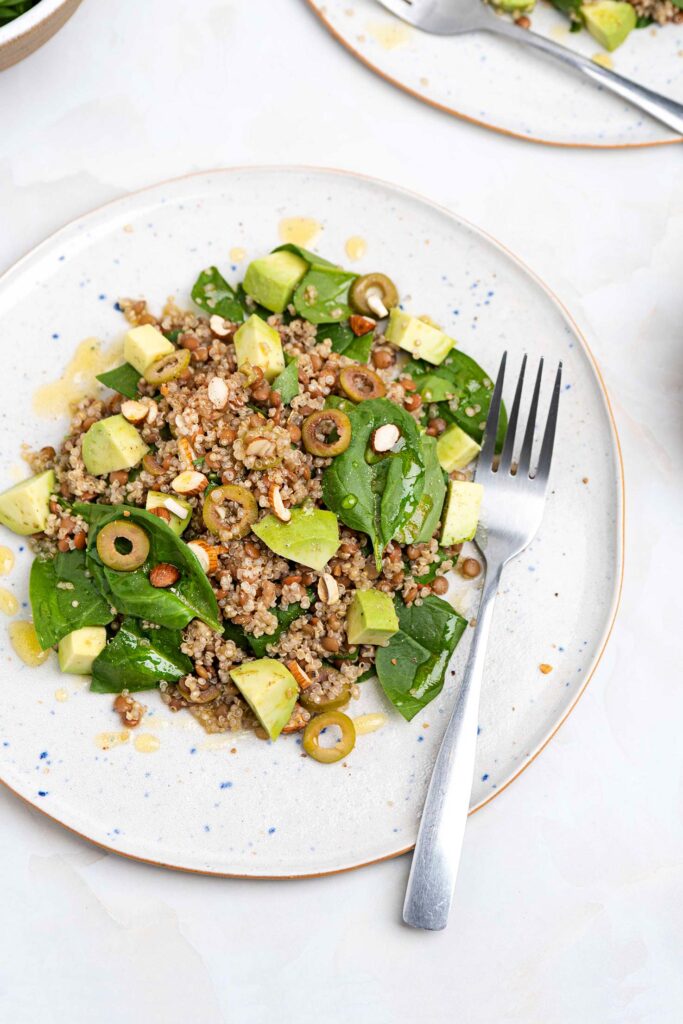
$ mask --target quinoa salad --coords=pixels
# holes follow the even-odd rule
[[[62,445],[24,453],[34,475],[0,494],[0,523],[29,538],[35,554],[29,582],[35,641],[43,652],[56,649],[62,672],[90,676],[91,692],[108,695],[125,728],[137,727],[147,711],[140,694],[155,689],[171,712],[189,712],[209,734],[251,729],[264,740],[299,733],[305,753],[323,764],[344,760],[356,744],[356,730],[349,709],[363,686],[379,686],[391,704],[408,722],[441,692],[449,661],[468,624],[445,599],[451,569],[474,581],[483,569],[478,560],[460,553],[477,528],[483,488],[472,479],[493,391],[491,378],[437,323],[403,309],[397,285],[383,273],[356,275],[299,246],[286,245],[250,263],[243,282],[231,286],[215,266],[201,272],[191,290],[193,309],[182,309],[171,299],[157,316],[143,299],[121,299],[118,305],[127,322],[122,365],[99,376],[102,389],[78,403]],[[500,410],[499,437],[506,432],[505,410]]]

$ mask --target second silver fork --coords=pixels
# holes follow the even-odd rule
[[[531,542],[542,520],[554,443],[560,396],[562,364],[557,369],[537,467],[532,471],[532,453],[543,370],[543,359],[539,366],[517,464],[513,460],[527,360],[524,356],[499,461],[495,451],[507,355],[503,355],[488,414],[483,445],[478,459],[475,480],[483,485],[482,522],[486,530],[486,539],[480,529],[475,539],[486,560],[486,575],[470,652],[454,708],[435,763],[418,833],[403,911],[404,922],[414,927],[438,931],[446,926],[457,875],[472,786],[475,758],[479,701],[486,650],[495,598],[503,568]]]

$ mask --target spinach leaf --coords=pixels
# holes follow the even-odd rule
[[[211,315],[215,314],[231,321],[241,322],[244,318],[244,310],[235,291],[225,280],[216,267],[212,266],[201,272],[193,286],[191,292],[192,299],[202,309]]]
[[[287,243],[276,248],[273,252],[282,251],[287,251],[299,256],[309,264],[309,267],[323,267],[339,269],[336,265],[325,259],[312,251],[291,243]]]
[[[331,266],[311,267],[298,286],[293,297],[293,303],[298,314],[310,322],[316,324],[335,323],[348,318],[351,312],[347,302],[349,286],[357,275]]]
[[[442,691],[445,674],[450,658],[466,628],[466,620],[444,601],[431,594],[419,605],[406,606],[398,596],[394,598],[400,629],[389,641],[388,646],[377,649],[375,669],[384,692],[408,722]]]
[[[117,506],[77,504],[73,507],[90,525],[87,554],[88,565],[103,594],[107,595],[119,613],[130,615],[170,628],[182,628],[196,617],[218,632],[222,630],[218,608],[212,587],[194,554],[163,520],[140,508],[122,505]],[[124,517],[124,513],[129,520],[144,528],[150,542],[150,551],[146,563],[134,572],[123,572],[111,569],[102,563],[96,548],[96,540],[100,529],[108,523]],[[176,566],[182,572],[179,581],[171,587],[162,589],[153,587],[148,578],[149,571],[160,562],[167,562]]]
[[[90,690],[101,693],[121,693],[124,689],[133,692],[155,688],[161,681],[174,682],[194,669],[191,660],[180,651],[181,631],[161,628],[152,629],[144,628],[135,619],[125,618],[115,636],[93,662]]]
[[[267,647],[278,642],[285,631],[300,617],[306,614],[300,603],[293,603],[284,608],[278,607],[271,609],[278,620],[278,624],[274,632],[256,637],[246,632],[242,627],[230,622],[226,623],[224,629],[224,636],[233,641],[244,650],[251,650],[258,659],[267,655]],[[312,598],[312,590],[307,591]]]
[[[424,486],[421,498],[415,510],[409,519],[397,532],[396,537],[400,544],[418,544],[431,540],[439,523],[446,494],[446,480],[438,459],[436,438],[423,434],[421,441],[425,471]]]
[[[452,399],[455,395],[455,389],[453,383],[448,379],[437,375],[436,373],[430,372],[418,378],[416,382],[418,392],[426,403],[436,403]]]
[[[269,317],[274,315],[270,310],[256,302],[252,297],[247,295],[242,283],[237,285],[236,296],[242,310],[242,318],[247,318],[253,314],[258,315],[262,319],[267,321]],[[284,322],[288,322],[290,318],[287,309],[281,315]]]
[[[107,625],[114,617],[110,609],[110,604],[100,593],[95,583],[87,571],[85,551],[71,551],[57,554],[53,559],[44,560],[36,557],[31,568],[29,593],[35,629],[41,648],[47,650],[72,631],[87,626]]]
[[[336,352],[363,363],[367,363],[369,358],[374,336],[372,331],[361,337],[357,337],[353,332],[347,322],[331,324],[318,329],[318,340],[323,341],[329,339],[332,343],[332,350]]]
[[[127,362],[120,366],[97,376],[97,380],[106,386],[130,399],[137,399],[139,396],[138,386],[141,376],[137,370]]]
[[[348,414],[356,408],[355,403],[341,396],[333,395],[328,395],[324,402],[324,408],[336,408]]]
[[[273,381],[271,387],[280,394],[283,405],[288,405],[300,392],[298,377],[298,361],[296,358],[291,360],[285,368]]]
[[[323,498],[328,509],[334,512],[350,528],[366,533],[372,541],[377,567],[381,567],[382,554],[386,546],[411,516],[417,507],[423,491],[425,470],[419,432],[414,420],[406,411],[383,397],[362,402],[348,413],[352,428],[351,442],[346,451],[336,457],[323,474],[322,483]],[[371,435],[376,428],[387,423],[394,423],[399,429],[401,436],[395,450],[377,461],[368,462],[366,455]]]
[[[423,385],[430,387],[425,378],[437,378],[444,380],[451,389],[454,396],[452,400],[439,403],[439,413],[447,422],[456,423],[480,444],[483,436],[483,424],[487,418],[493,391],[493,381],[473,359],[457,349],[452,349],[437,368],[421,360],[411,360],[404,369],[414,378],[419,390]],[[505,405],[501,405],[496,445],[498,451],[502,446],[507,426]],[[466,410],[480,407],[473,415],[468,415]]]

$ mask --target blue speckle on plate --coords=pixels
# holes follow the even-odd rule
[[[220,789],[228,789],[232,787],[233,783],[230,781],[224,781],[220,783]]]
[[[484,781],[488,780],[489,776],[489,774],[488,773],[484,773],[481,778],[482,778],[482,781]]]
[[[44,760],[48,755],[48,751],[42,751],[39,756],[41,760]]]
[[[271,835],[275,833],[276,831],[276,827],[272,826],[268,828],[268,834]]]
[[[45,797],[48,795],[48,791],[40,790],[38,792],[38,796],[41,797]]]

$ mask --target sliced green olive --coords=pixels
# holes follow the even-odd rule
[[[339,375],[339,383],[346,396],[355,402],[383,397],[386,393],[386,385],[378,375],[366,367],[352,365],[342,369]]]
[[[358,277],[351,286],[349,293],[349,303],[354,310],[363,315],[381,319],[388,315],[388,311],[397,306],[399,301],[399,297],[396,287],[389,277],[380,273],[372,273]]]
[[[202,512],[203,519],[207,529],[225,542],[241,538],[247,535],[258,516],[258,506],[253,493],[247,488],[237,485],[226,485],[212,489],[204,500]]]
[[[303,734],[302,744],[305,751],[309,756],[321,763],[334,763],[344,758],[351,752],[355,745],[356,735],[354,724],[350,718],[339,711],[330,711],[312,718],[307,724]],[[341,731],[341,738],[333,747],[322,747],[319,742],[320,735],[323,730],[335,726]]]
[[[144,564],[149,554],[150,546],[148,535],[140,526],[124,519],[106,524],[98,533],[96,545],[99,556],[105,566],[115,570],[127,572],[134,571]]]
[[[157,360],[148,367],[144,374],[144,378],[149,384],[159,385],[177,378],[186,370],[190,363],[191,355],[190,350],[182,348],[175,351]]]
[[[305,691],[301,693],[298,699],[300,704],[308,711],[314,714],[323,713],[334,711],[346,706],[349,702],[351,697],[350,685],[345,684],[342,690],[337,696],[319,701],[315,701],[308,697]]]
[[[342,453],[349,447],[352,432],[351,423],[348,416],[339,409],[331,408],[314,411],[304,421],[302,427],[302,441],[305,448],[312,455],[322,457],[333,457]],[[335,432],[337,436],[335,440],[328,440]]]

